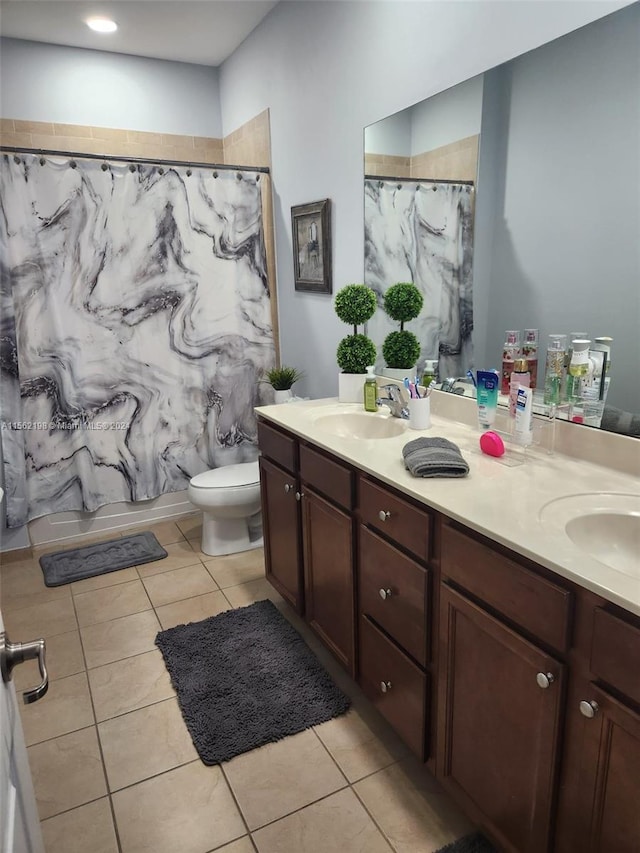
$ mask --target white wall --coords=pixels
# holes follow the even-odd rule
[[[411,157],[412,116],[412,112],[409,108],[372,125],[364,129],[364,150],[368,153]]]
[[[0,47],[0,107],[3,118],[76,124],[221,138],[222,130],[218,84],[218,69],[202,66],[12,39],[2,39]]]
[[[482,106],[483,76],[479,75],[415,105],[411,111],[412,134],[411,145],[411,155],[416,155],[480,133]]]
[[[306,370],[307,378],[298,391],[316,397],[337,394],[336,345],[348,329],[335,318],[332,297],[294,291],[290,221],[290,206],[329,197],[332,201],[334,292],[347,283],[363,280],[363,127],[617,9],[628,3],[596,2],[471,2],[281,2],[221,67],[220,86],[224,134],[228,133],[267,107],[271,110],[272,157],[275,201],[279,312],[283,361]]]

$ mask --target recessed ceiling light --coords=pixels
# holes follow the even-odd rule
[[[117,31],[117,24],[113,21],[107,18],[95,17],[97,18],[91,18],[86,21],[87,26],[93,30],[100,33],[111,33]]]

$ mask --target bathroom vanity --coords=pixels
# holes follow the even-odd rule
[[[418,480],[405,472],[400,448],[416,434],[384,415],[362,415],[353,407],[313,400],[303,404],[266,407],[257,410],[267,578],[318,635],[414,753],[500,849],[522,853],[593,851],[627,853],[640,849],[640,575],[621,579],[538,521],[542,506],[569,494],[585,492],[594,475],[606,491],[638,495],[633,477],[563,456],[539,456],[520,468],[508,468],[474,451],[478,434],[469,426],[436,416],[429,435],[443,435],[458,443],[471,466],[466,479]],[[359,418],[380,419],[379,438],[358,437]],[[349,428],[335,428],[351,408]]]

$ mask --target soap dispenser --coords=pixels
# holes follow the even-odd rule
[[[377,397],[377,386],[376,377],[374,373],[374,366],[372,365],[367,367],[367,373],[364,384],[364,410],[368,412],[377,412],[377,407],[376,401]]]

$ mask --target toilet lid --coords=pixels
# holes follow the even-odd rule
[[[259,482],[259,470],[258,461],[229,465],[201,473],[191,479],[190,485],[203,488],[220,488],[253,485]]]

